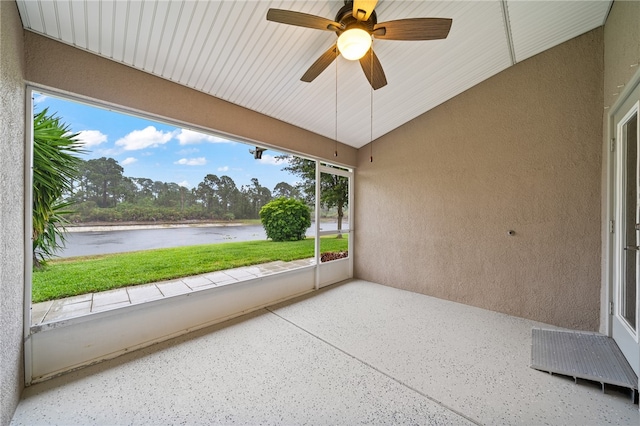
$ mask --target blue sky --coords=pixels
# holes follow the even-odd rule
[[[261,185],[273,190],[276,184],[282,181],[294,184],[297,178],[280,170],[286,165],[274,158],[281,152],[269,150],[264,153],[261,160],[255,160],[249,152],[253,147],[242,143],[169,125],[162,123],[95,107],[39,93],[34,93],[34,109],[36,113],[48,107],[50,113],[55,112],[73,133],[78,133],[88,152],[85,159],[108,157],[114,158],[124,169],[124,175],[128,177],[142,177],[165,182],[174,182],[189,188],[195,187],[210,173],[219,176],[227,175],[233,179],[237,187],[250,184],[250,178],[257,177]]]

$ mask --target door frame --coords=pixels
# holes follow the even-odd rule
[[[318,160],[316,163],[316,193],[315,216],[316,235],[315,246],[316,271],[315,286],[316,290],[329,285],[352,278],[353,276],[353,263],[354,229],[353,216],[354,208],[353,204],[354,196],[354,174],[353,169],[342,166],[335,168],[329,167],[330,162]],[[347,223],[348,229],[341,234],[348,234],[348,257],[345,259],[339,259],[324,263],[321,262],[320,237],[324,235],[335,235],[336,231],[324,231],[320,230],[321,182],[322,173],[336,175],[348,178],[348,207],[349,211]]]
[[[637,309],[640,304],[637,300],[638,292],[636,295],[635,324],[629,324],[621,313],[623,305],[621,287],[626,286],[626,275],[625,266],[630,259],[625,252],[623,247],[629,243],[626,239],[629,230],[625,227],[630,224],[625,215],[630,213],[630,206],[626,205],[628,188],[631,178],[626,169],[629,163],[627,141],[622,138],[623,127],[633,119],[637,122],[640,111],[640,102],[633,97],[626,100],[624,110],[619,110],[620,114],[613,114],[619,119],[615,121],[616,129],[616,166],[616,180],[615,185],[616,191],[617,209],[614,229],[615,255],[613,291],[612,295],[613,307],[610,313],[612,325],[612,337],[620,336],[624,342],[615,340],[628,358],[628,352],[637,351],[638,339],[638,332]],[[640,269],[638,252],[634,251],[635,270],[635,286],[638,287],[638,273]],[[638,161],[639,157],[636,153],[635,159],[636,165],[633,181],[637,192],[639,187],[638,177]],[[633,223],[638,223],[638,201],[637,197],[633,204],[634,212]],[[636,129],[635,149],[638,150],[639,146]],[[633,230],[637,240],[638,230],[635,226]],[[633,365],[634,370],[640,370],[640,365]]]
[[[618,140],[618,128],[615,116],[621,114],[627,115],[627,111],[622,111],[622,108],[636,89],[640,87],[640,70],[639,68],[622,91],[614,104],[608,109],[606,118],[607,124],[604,143],[607,157],[606,191],[605,198],[606,212],[603,223],[603,231],[607,237],[602,240],[606,242],[603,253],[605,254],[604,279],[605,290],[602,294],[601,310],[605,314],[601,314],[601,331],[605,332],[609,337],[613,337],[614,315],[618,308],[615,291],[617,275],[621,272],[617,270],[619,251],[616,245],[618,236],[616,232],[620,232],[621,226],[616,208],[617,180],[617,163],[621,144]],[[634,369],[639,369],[640,365],[636,365]]]

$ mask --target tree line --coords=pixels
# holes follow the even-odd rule
[[[224,175],[207,174],[197,186],[190,189],[173,182],[164,182],[142,177],[128,177],[123,174],[124,168],[113,158],[102,157],[97,159],[81,160],[78,169],[72,192],[68,194],[68,200],[73,203],[73,213],[67,217],[71,222],[164,221],[257,219],[261,208],[273,199],[281,197],[301,199],[309,199],[299,189],[286,182],[280,182],[272,190],[261,185],[257,178],[252,178],[250,184],[238,187],[231,177]]]

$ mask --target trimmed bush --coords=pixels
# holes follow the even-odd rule
[[[310,208],[302,201],[291,198],[280,197],[263,206],[259,212],[261,221],[268,238],[278,242],[285,241],[295,241],[304,239],[306,230],[310,227],[311,223],[310,214]]]

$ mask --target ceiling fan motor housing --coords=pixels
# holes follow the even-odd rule
[[[342,28],[335,31],[338,36],[339,36],[348,29],[356,28],[360,28],[372,35],[374,27],[377,22],[377,16],[375,10],[374,10],[367,21],[358,21],[353,15],[353,2],[345,2],[345,4],[338,12],[336,16],[335,21],[342,24]]]

